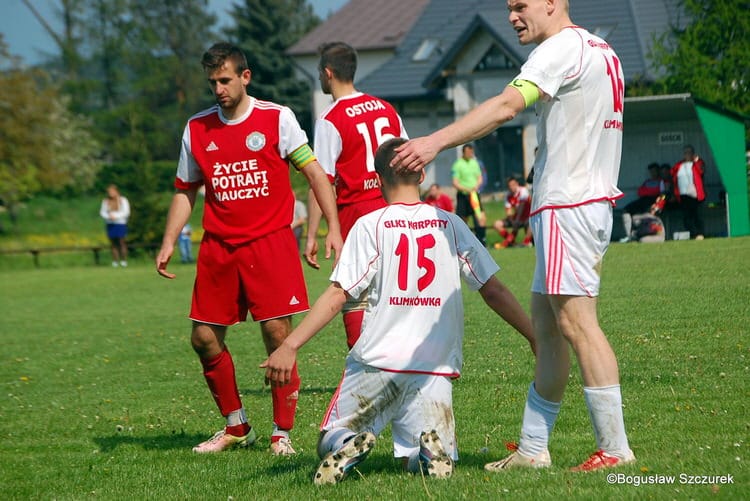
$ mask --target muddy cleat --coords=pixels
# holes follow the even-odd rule
[[[244,436],[236,436],[228,434],[223,430],[216,433],[209,439],[193,447],[192,451],[198,453],[212,453],[221,452],[236,447],[247,447],[253,444],[256,438],[255,431],[251,428],[249,432]]]
[[[590,456],[585,462],[578,466],[571,468],[571,471],[578,472],[584,471],[585,472],[621,466],[627,464],[635,462],[636,458],[631,450],[628,450],[625,458],[621,458],[617,456],[611,455],[601,450],[599,450]]]
[[[335,484],[344,480],[355,466],[363,461],[375,445],[375,436],[369,432],[361,432],[346,442],[342,447],[335,451],[328,453],[323,459],[319,465],[313,480],[315,485]]]
[[[431,477],[438,478],[447,478],[451,476],[453,472],[454,463],[452,458],[448,456],[443,447],[439,437],[436,431],[433,430],[429,432],[423,432],[420,437],[420,446],[419,457],[422,470]]]
[[[270,447],[271,451],[274,456],[290,456],[296,454],[296,452],[292,446],[290,439],[286,437],[282,437],[277,441],[271,443]]]
[[[533,457],[526,456],[516,451],[505,458],[499,461],[486,464],[483,468],[487,471],[496,472],[513,468],[543,468],[551,466],[551,459],[548,451],[546,449]]]

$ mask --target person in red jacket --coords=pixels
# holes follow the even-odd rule
[[[622,217],[625,231],[625,236],[619,241],[623,243],[636,240],[633,234],[633,217],[639,214],[648,213],[653,205],[661,194],[664,184],[659,173],[659,164],[654,162],[648,165],[649,176],[639,187],[637,191],[638,198],[625,205]]]
[[[430,186],[427,194],[424,199],[424,202],[428,204],[439,208],[448,212],[454,212],[454,205],[450,196],[443,192],[439,184],[435,183]]]
[[[686,145],[683,150],[683,160],[679,161],[672,167],[671,172],[674,184],[674,192],[680,208],[683,214],[683,222],[686,230],[690,232],[691,237],[701,241],[704,237],[704,225],[699,210],[700,203],[705,199],[705,194],[703,180],[705,165],[703,161],[696,153],[692,145]]]

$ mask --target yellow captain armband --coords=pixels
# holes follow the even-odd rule
[[[526,108],[537,102],[540,96],[539,88],[533,83],[527,80],[515,79],[507,86],[514,88],[520,92],[524,100]]]
[[[288,158],[296,169],[299,170],[303,168],[312,162],[316,160],[316,158],[312,150],[308,144],[304,144],[291,153]]]

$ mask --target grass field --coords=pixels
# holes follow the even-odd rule
[[[465,368],[455,387],[455,408],[461,459],[452,479],[435,482],[404,474],[393,460],[389,435],[383,435],[359,472],[340,485],[321,489],[312,485],[317,427],[340,375],[345,354],[343,329],[339,318],[302,350],[299,363],[303,380],[294,440],[300,454],[291,458],[274,458],[267,452],[272,402],[257,365],[264,359],[257,325],[233,327],[229,336],[246,409],[261,438],[252,449],[198,457],[189,449],[223,425],[205,385],[198,362],[189,345],[188,313],[193,267],[175,264],[176,281],[160,279],[145,258],[125,270],[86,264],[23,269],[0,265],[0,323],[4,348],[0,361],[0,380],[5,388],[0,398],[0,499],[478,499],[750,499],[750,473],[748,452],[750,363],[749,359],[750,237],[611,246],[604,269],[600,318],[620,360],[626,423],[638,463],[618,470],[631,485],[608,483],[607,473],[571,474],[566,469],[582,460],[595,448],[575,366],[550,448],[554,464],[549,470],[485,474],[482,464],[506,455],[504,443],[517,440],[525,395],[533,372],[532,358],[522,339],[490,313],[476,293],[466,293]],[[499,276],[527,307],[533,263],[532,249],[511,249],[493,253],[502,267]],[[680,484],[680,475],[733,475],[733,485],[697,485]],[[327,271],[307,271],[310,294],[315,298],[326,284]],[[632,485],[659,475],[675,477],[673,485]]]

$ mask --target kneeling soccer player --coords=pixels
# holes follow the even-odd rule
[[[373,450],[376,437],[388,424],[392,425],[395,457],[401,459],[406,469],[416,473],[420,468],[431,476],[441,478],[451,476],[457,455],[451,379],[459,376],[462,363],[463,311],[461,277],[473,290],[478,290],[487,304],[527,339],[535,350],[531,322],[514,296],[494,275],[500,268],[459,216],[420,202],[419,184],[423,178],[423,172],[402,173],[389,167],[396,147],[404,143],[405,139],[395,138],[384,143],[376,152],[375,167],[388,206],[363,216],[355,223],[343,247],[341,257],[330,278],[332,282],[299,325],[260,367],[266,368],[266,379],[276,386],[290,382],[298,350],[336,315],[347,299],[369,290],[369,298],[360,337],[347,357],[343,378],[322,421],[318,452],[322,460],[313,478],[316,484],[339,483]]]

